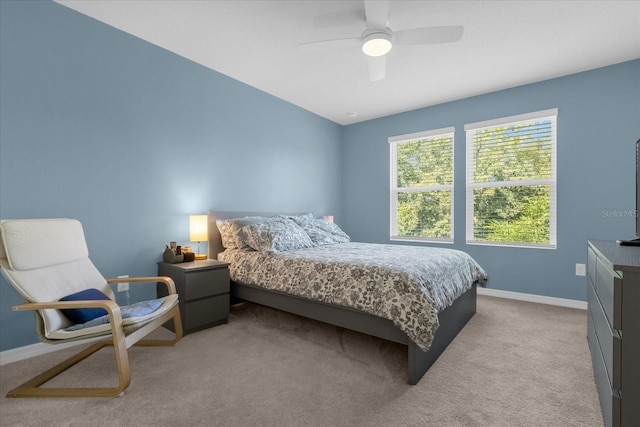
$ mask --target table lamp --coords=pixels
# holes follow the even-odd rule
[[[200,254],[200,242],[208,242],[208,219],[207,215],[190,215],[189,229],[190,231],[190,241],[197,242],[197,253],[195,256],[195,260],[202,260],[207,259],[207,254]]]

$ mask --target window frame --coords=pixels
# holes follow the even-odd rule
[[[550,109],[468,124],[464,127],[466,135],[466,181],[465,204],[466,208],[465,229],[465,244],[474,245],[532,248],[549,249],[557,249],[557,126],[558,108]],[[473,135],[475,131],[491,128],[521,124],[545,120],[551,120],[551,148],[550,177],[527,180],[515,180],[495,182],[486,182],[474,183]],[[474,189],[479,188],[495,188],[511,186],[535,186],[538,185],[549,185],[549,243],[503,242],[480,240],[474,240]]]
[[[454,190],[455,165],[455,126],[395,136],[387,138],[390,146],[390,240],[395,241],[418,242],[426,242],[452,244],[454,243]],[[451,183],[444,185],[434,185],[410,187],[403,187],[399,188],[397,185],[397,158],[398,146],[403,143],[407,143],[421,139],[428,139],[446,137],[451,136]],[[410,192],[441,191],[443,190],[450,191],[451,195],[450,210],[450,238],[406,236],[399,236],[397,232],[398,227],[397,218],[398,194],[402,192]]]

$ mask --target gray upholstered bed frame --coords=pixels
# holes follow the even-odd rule
[[[408,383],[412,385],[416,384],[476,312],[476,284],[450,306],[439,314],[440,325],[436,333],[430,350],[426,352],[422,350],[389,320],[353,309],[332,305],[262,288],[257,286],[239,284],[231,282],[231,299],[251,302],[321,321],[330,324],[407,345],[408,349]],[[217,258],[217,254],[224,250],[215,220],[249,216],[270,216],[274,213],[238,212],[217,212],[209,211],[209,232],[208,253],[210,258]]]

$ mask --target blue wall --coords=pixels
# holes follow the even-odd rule
[[[308,211],[340,217],[340,150],[341,126],[52,2],[0,2],[0,218],[74,217],[83,222],[91,258],[106,278],[126,274],[133,276],[154,275],[165,244],[172,240],[188,244],[188,215],[209,210]],[[12,312],[10,306],[22,301],[2,277],[0,281],[0,351],[36,342],[32,313]],[[151,285],[136,296],[155,295],[155,285]]]
[[[389,242],[389,150],[388,137],[455,125],[454,218],[455,242],[452,247],[466,251],[476,258],[491,276],[490,288],[586,301],[586,279],[575,275],[575,263],[586,263],[586,240],[591,239],[626,239],[635,236],[635,219],[620,213],[635,210],[635,143],[640,137],[640,59],[630,62],[444,104],[343,127],[343,199],[344,227],[354,240],[384,243]],[[558,107],[557,167],[558,191],[557,250],[465,245],[465,124]]]

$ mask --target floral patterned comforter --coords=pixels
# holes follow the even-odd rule
[[[438,325],[438,313],[449,306],[475,283],[482,286],[486,285],[488,276],[472,257],[461,251],[450,249],[396,245],[357,243],[352,242],[276,253],[253,251],[227,250],[219,255],[217,259],[230,263],[230,277],[234,282],[255,285],[330,304],[348,307],[389,319],[425,351],[429,348]]]

